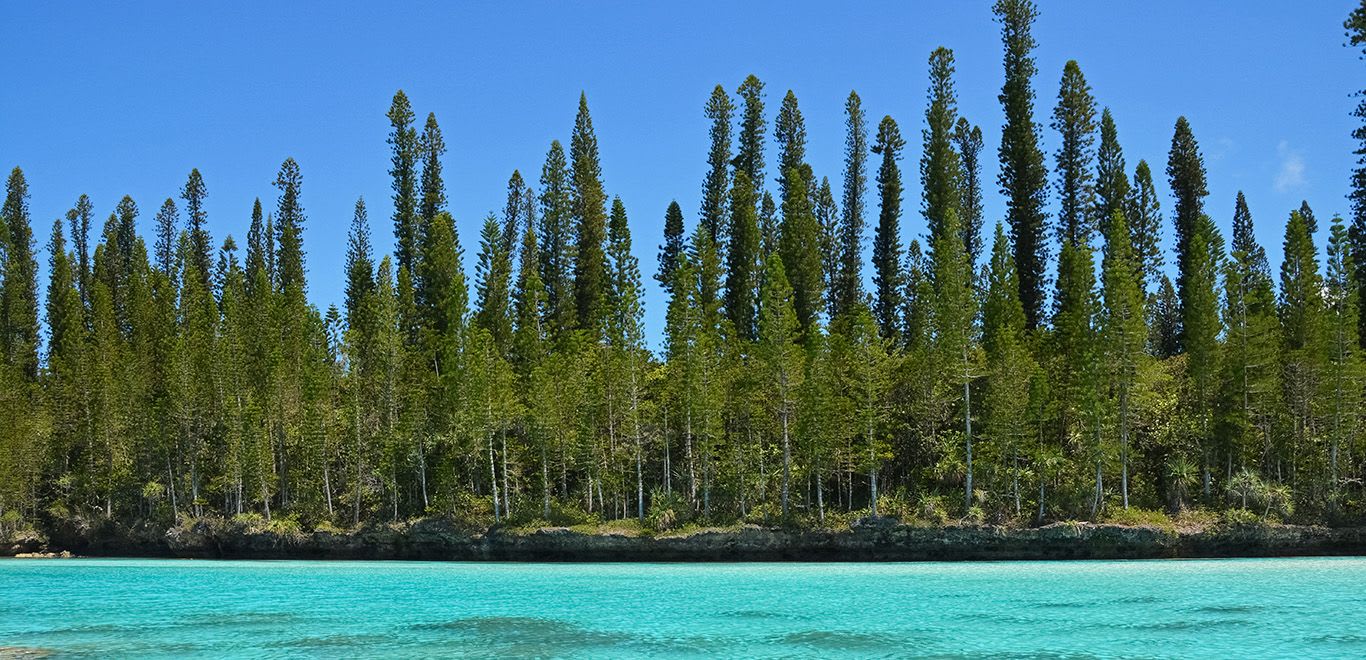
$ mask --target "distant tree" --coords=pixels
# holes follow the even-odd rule
[[[658,271],[654,277],[666,293],[672,294],[672,287],[674,280],[674,272],[677,268],[679,257],[684,249],[684,220],[681,209],[676,201],[672,201],[666,210],[663,230],[664,234],[664,242],[660,245],[657,259],[658,263]]]
[[[446,198],[441,159],[446,151],[446,146],[439,126],[434,113],[429,113],[421,134],[418,139],[417,148],[422,164],[422,169],[418,196],[419,202],[417,211],[419,224],[416,230],[420,235],[426,224],[445,208]]]
[[[179,213],[173,199],[167,198],[158,212],[154,220],[156,228],[155,260],[157,269],[170,277],[177,268],[175,262],[176,251],[175,245],[179,232]]]
[[[207,195],[207,190],[200,172],[196,168],[191,170],[186,183],[181,193],[181,197],[185,204],[186,214],[186,227],[191,247],[190,253],[194,261],[195,269],[203,279],[202,283],[207,284],[209,275],[212,269],[211,252],[212,239],[207,229],[207,214],[204,208],[204,200]]]

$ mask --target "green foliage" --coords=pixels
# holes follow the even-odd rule
[[[921,166],[928,241],[900,242],[902,137],[894,120],[883,118],[873,139],[879,199],[871,297],[860,291],[867,138],[861,99],[848,96],[843,195],[806,163],[807,129],[793,93],[786,94],[776,118],[781,208],[765,188],[763,85],[752,76],[740,86],[735,107],[719,86],[706,106],[711,142],[699,221],[687,238],[681,207],[669,205],[655,275],[668,297],[660,352],[645,333],[645,296],[625,202],[606,194],[597,139],[582,96],[568,149],[552,141],[536,193],[513,171],[503,212],[481,223],[472,305],[455,220],[445,209],[442,135],[433,115],[418,135],[411,106],[400,91],[389,114],[396,254],[375,254],[366,204],[357,199],[348,235],[343,302],[322,310],[307,297],[303,176],[292,158],[280,165],[273,213],[254,203],[242,258],[232,237],[210,251],[205,181],[193,170],[176,203],[159,205],[151,248],[136,232],[139,209],[129,196],[120,200],[91,244],[92,201],[83,195],[47,239],[44,325],[39,326],[38,270],[22,170],[11,173],[0,221],[0,527],[10,531],[48,521],[270,534],[294,543],[307,529],[328,532],[437,516],[467,528],[560,525],[591,533],[678,533],[744,523],[840,529],[890,516],[915,524],[1024,524],[1083,519],[1162,528],[1295,520],[1355,523],[1366,513],[1361,439],[1360,240],[1335,217],[1320,256],[1307,203],[1289,215],[1280,278],[1273,278],[1240,193],[1228,246],[1203,211],[1204,165],[1187,122],[1179,121],[1168,166],[1176,201],[1178,282],[1160,275],[1158,195],[1145,162],[1129,177],[1112,116],[1096,110],[1078,66],[1068,64],[1056,112],[1060,248],[1052,314],[1043,315],[1046,175],[1033,112],[1033,3],[1002,0],[996,5],[1006,52],[1000,188],[1007,206],[982,270],[981,130],[956,115],[952,54],[934,51]]]

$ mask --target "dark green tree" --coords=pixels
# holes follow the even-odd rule
[[[658,257],[658,272],[653,277],[668,294],[673,295],[674,272],[678,266],[678,261],[684,249],[684,220],[681,208],[676,201],[672,201],[666,210],[663,230],[664,236],[663,243],[659,246]]]
[[[486,218],[481,231],[480,248],[476,263],[476,292],[477,298],[474,324],[488,332],[488,338],[501,356],[507,357],[512,349],[513,317],[510,303],[512,270],[511,256],[505,248],[503,230],[497,218],[491,215]]]
[[[573,327],[576,319],[573,285],[574,259],[573,218],[569,169],[564,151],[559,141],[552,141],[541,174],[540,220],[539,235],[540,277],[546,289],[546,322],[556,337]]]
[[[1069,60],[1064,68],[1056,107],[1053,114],[1052,128],[1060,134],[1060,143],[1055,156],[1055,168],[1058,176],[1057,189],[1059,200],[1058,232],[1064,241],[1088,245],[1096,223],[1093,217],[1095,196],[1092,167],[1095,156],[1095,103],[1091,90],[1075,60]]]
[[[754,188],[748,178],[748,174],[741,170],[736,173],[730,199],[731,218],[728,236],[730,243],[725,253],[726,267],[724,311],[727,318],[731,323],[738,338],[752,342],[756,336],[757,297],[760,277],[759,268],[760,239]]]
[[[1095,217],[1107,222],[1117,210],[1126,214],[1126,225],[1131,221],[1128,205],[1131,193],[1131,187],[1127,173],[1124,155],[1118,140],[1117,130],[1109,107],[1102,111],[1099,127],[1100,142],[1097,154],[1097,166],[1095,180]],[[1141,271],[1141,266],[1136,260],[1134,265],[1136,273]],[[1133,244],[1133,230],[1129,243]]]
[[[731,162],[731,120],[734,107],[724,88],[718,84],[714,89],[705,107],[705,115],[712,122],[709,130],[710,144],[707,160],[708,169],[703,185],[702,201],[699,220],[712,233],[713,239],[719,243],[726,239],[721,235],[726,227],[728,217],[727,201],[731,186],[729,169]],[[749,174],[748,168],[739,168]],[[757,184],[751,180],[752,187]]]
[[[1173,220],[1175,235],[1175,251],[1178,273],[1176,283],[1178,295],[1183,309],[1188,303],[1187,283],[1200,257],[1193,258],[1190,243],[1193,237],[1199,230],[1200,220],[1204,212],[1204,198],[1208,195],[1205,166],[1189,123],[1184,116],[1177,119],[1168,160],[1167,172],[1175,201]],[[1184,343],[1184,327],[1181,334]]]
[[[764,178],[764,146],[766,127],[764,111],[764,84],[752,73],[741,83],[736,92],[743,105],[740,122],[737,152],[731,163],[737,172],[742,170],[747,173],[756,190],[762,190]]]
[[[397,267],[413,273],[418,253],[420,218],[418,214],[418,186],[417,163],[421,155],[421,147],[416,130],[413,125],[415,117],[406,94],[400,89],[394,95],[391,106],[387,114],[391,128],[387,141],[391,148],[391,170],[394,210],[395,259]]]
[[[834,313],[849,309],[862,301],[862,279],[863,242],[865,219],[865,200],[867,181],[867,132],[865,115],[861,105],[861,100],[856,92],[851,91],[845,103],[846,120],[845,161],[842,212],[839,234],[840,246],[840,262],[832,298],[835,303]]]
[[[6,185],[6,196],[0,211],[1,224],[6,228],[4,245],[5,249],[0,264],[3,268],[3,277],[0,281],[0,333],[0,345],[6,365],[12,368],[27,382],[36,381],[38,374],[39,328],[37,286],[38,267],[34,251],[34,242],[28,203],[29,194],[26,179],[21,169],[16,167],[11,172]]]
[[[574,263],[574,290],[578,327],[595,332],[600,329],[604,317],[608,287],[604,247],[606,228],[606,197],[603,187],[597,140],[589,113],[585,95],[581,93],[570,149],[570,197],[577,239]]]
[[[787,194],[783,201],[783,219],[779,231],[779,251],[785,271],[793,290],[793,306],[804,337],[808,337],[817,330],[817,324],[824,300],[822,269],[819,247],[820,232],[817,220],[811,210],[810,199],[805,185],[808,175],[795,169],[788,172],[784,178],[788,181]]]
[[[169,277],[177,270],[176,262],[176,241],[179,234],[179,213],[173,199],[167,198],[158,212],[154,220],[156,228],[155,260],[156,268]]]
[[[980,258],[983,248],[983,192],[981,178],[981,154],[984,144],[980,127],[974,126],[965,118],[959,117],[956,123],[953,140],[959,156],[961,166],[960,183],[961,187],[959,197],[961,223],[963,227],[963,236],[969,264],[975,266]]]
[[[898,160],[905,145],[895,121],[889,116],[884,116],[879,125],[873,152],[882,157],[877,176],[879,199],[879,220],[874,235],[872,261],[874,272],[874,310],[883,338],[898,339],[902,328],[903,288],[905,278],[902,261],[904,252],[900,237],[900,227],[902,183]]]
[[[1361,90],[1356,93],[1359,100],[1351,115],[1361,123],[1353,129],[1352,138],[1358,143],[1353,152],[1356,157],[1350,180],[1351,189],[1348,195],[1352,211],[1352,218],[1349,234],[1352,244],[1352,258],[1355,270],[1354,280],[1358,289],[1358,300],[1366,299],[1366,90]],[[1366,1],[1353,10],[1344,23],[1348,45],[1359,50],[1358,59],[1366,59]],[[1366,313],[1359,316],[1359,340],[1362,347],[1366,348]]]
[[[211,253],[212,240],[207,227],[207,215],[204,205],[204,200],[207,195],[207,190],[200,172],[195,168],[189,173],[187,181],[181,192],[181,199],[185,202],[186,218],[186,226],[191,248],[190,252],[196,271],[202,279],[202,283],[207,284],[212,268]]]
[[[927,222],[927,238],[932,250],[937,249],[948,212],[959,213],[960,208],[961,176],[960,162],[953,141],[957,101],[953,83],[954,59],[951,49],[939,47],[929,57],[930,83],[928,94],[929,102],[926,113],[926,128],[922,130],[923,152],[920,168],[922,191],[922,212]]]
[[[1007,217],[1020,286],[1020,300],[1025,313],[1027,330],[1037,328],[1044,319],[1044,305],[1049,255],[1046,243],[1046,213],[1047,177],[1043,154],[1039,146],[1039,127],[1033,120],[1034,92],[1031,81],[1038,69],[1031,53],[1037,44],[1032,34],[1032,25],[1039,13],[1032,0],[997,0],[993,7],[996,19],[1003,27],[1005,81],[999,98],[1006,116],[999,153],[1002,168],[997,180],[1006,199]]]
[[[446,207],[446,195],[442,172],[441,158],[445,154],[446,146],[434,113],[428,113],[422,133],[418,139],[417,147],[422,163],[422,169],[419,192],[418,221],[416,232],[420,234],[427,223]]]
[[[1162,276],[1163,257],[1160,245],[1161,219],[1159,198],[1148,163],[1140,159],[1135,169],[1132,189],[1125,206],[1126,217],[1131,231],[1135,262],[1145,289],[1150,286],[1155,290],[1159,289]]]

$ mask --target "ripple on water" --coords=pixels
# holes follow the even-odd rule
[[[49,658],[56,655],[55,650],[38,647],[0,646],[0,660],[33,660],[43,658]]]
[[[809,630],[782,635],[778,639],[781,643],[800,646],[817,651],[839,651],[858,654],[875,654],[910,651],[921,645],[914,639],[887,633],[827,630]]]
[[[455,648],[485,649],[505,655],[556,655],[576,651],[617,646],[632,641],[632,637],[624,634],[592,630],[564,620],[530,617],[504,616],[483,616],[444,621],[412,624],[409,629],[435,637],[440,641]]]

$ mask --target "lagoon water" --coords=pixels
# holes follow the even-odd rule
[[[822,657],[1366,657],[1366,558],[1252,560],[873,564],[518,564],[282,561],[278,562],[90,559],[65,560],[0,560],[0,658],[21,649],[61,657],[179,658],[198,657]]]

